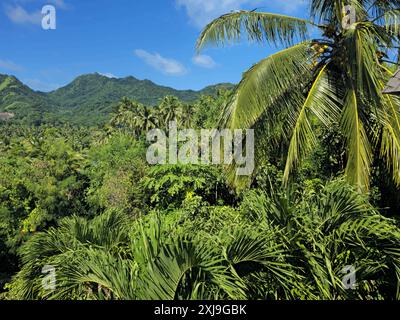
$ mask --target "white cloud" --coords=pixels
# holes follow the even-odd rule
[[[253,9],[261,7],[266,11],[270,8],[276,11],[284,13],[293,13],[305,5],[310,0],[278,0],[271,3],[267,3],[267,8],[265,8],[265,4],[259,0],[175,0],[178,7],[184,7],[185,10],[190,19],[191,23],[200,28],[204,27],[208,23],[220,16],[235,10],[239,10],[245,7]]]
[[[52,91],[55,90],[61,86],[57,84],[49,83],[45,82],[39,79],[25,79],[23,82],[32,89],[37,91],[46,92]]]
[[[250,4],[254,4],[259,1],[253,0],[176,0],[176,4],[180,7],[184,7],[188,16],[189,16],[191,22],[198,27],[202,28],[203,27],[212,20],[223,14],[227,13],[233,10],[241,9],[243,5]]]
[[[40,25],[42,20],[43,16],[41,12],[42,6],[49,4],[54,5],[58,9],[66,9],[69,7],[64,0],[43,0],[39,1],[35,0],[17,0],[14,5],[6,5],[5,12],[9,19],[13,22],[17,24],[29,24]],[[34,11],[28,11],[20,4],[24,5],[31,2],[40,2],[40,8]]]
[[[197,55],[192,58],[192,62],[196,65],[204,68],[211,69],[215,68],[217,65],[216,63],[210,56],[206,55]]]
[[[61,9],[66,9],[70,6],[64,1],[66,0],[14,0],[15,3],[19,3],[22,5],[33,3],[36,5],[40,6],[49,5],[54,5],[56,8]]]
[[[111,73],[99,73],[99,74],[108,78],[118,78],[118,77]]]
[[[24,8],[19,5],[15,5],[17,6],[7,6],[5,12],[9,19],[15,23],[20,24],[40,24],[42,19],[42,16],[41,11],[27,12]]]
[[[134,51],[135,55],[141,59],[147,64],[159,71],[165,74],[170,75],[182,75],[187,73],[187,70],[184,65],[177,61],[173,59],[163,57],[158,53],[150,53],[142,49],[138,49]]]
[[[22,71],[23,69],[23,67],[19,65],[18,65],[13,62],[9,60],[4,60],[0,59],[0,69],[3,69],[14,72]]]
[[[48,4],[52,4],[56,6],[56,7],[61,9],[65,9],[67,8],[67,4],[63,1],[65,0],[47,0],[46,1]]]

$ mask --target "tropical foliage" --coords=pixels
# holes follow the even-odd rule
[[[383,86],[391,74],[390,59],[399,59],[393,49],[398,46],[400,1],[360,1],[312,0],[310,20],[254,11],[231,12],[210,23],[203,32],[198,43],[199,50],[210,43],[224,44],[238,41],[245,34],[253,41],[273,43],[286,48],[252,67],[234,91],[206,89],[203,96],[191,101],[167,93],[154,105],[123,97],[117,106],[108,103],[106,110],[113,109],[109,122],[98,126],[43,125],[29,126],[6,121],[0,124],[0,299],[132,300],[143,299],[177,300],[181,299],[330,300],[400,300],[400,231],[399,150],[400,134],[398,97],[382,95]],[[252,176],[243,180],[236,179],[231,167],[179,163],[152,166],[146,161],[147,133],[153,128],[163,129],[168,136],[170,121],[176,122],[179,129],[251,128],[255,130],[257,167]],[[356,8],[357,20],[349,29],[343,24],[342,4],[351,4]],[[307,40],[311,29],[319,30],[319,38]],[[58,93],[66,98],[72,86]],[[8,94],[10,87],[0,85],[0,96],[2,88]],[[0,77],[0,81],[14,82]]]
[[[246,72],[232,99],[225,109],[222,124],[231,128],[256,128],[258,145],[288,143],[284,182],[288,182],[291,174],[316,146],[321,125],[327,128],[336,125],[346,144],[346,161],[344,169],[347,180],[362,192],[369,190],[372,163],[377,159],[384,162],[396,185],[400,184],[400,163],[399,148],[400,144],[399,101],[395,96],[383,95],[384,86],[393,74],[388,63],[388,57],[393,57],[395,64],[398,59],[400,10],[398,1],[363,1],[311,0],[310,20],[256,11],[243,11],[226,14],[212,22],[205,28],[198,41],[199,50],[210,44],[224,44],[239,41],[246,35],[250,41],[265,42],[285,46],[284,50],[278,52],[259,62]],[[351,5],[355,12],[355,21],[347,24],[345,5]],[[319,38],[311,38],[309,34],[315,34],[318,29]],[[239,186],[244,181],[235,181]],[[264,159],[261,154],[257,159]]]
[[[318,193],[306,190],[300,194],[267,193],[262,190],[254,190],[246,194],[239,208],[217,207],[202,203],[200,211],[192,212],[188,203],[202,199],[188,199],[181,209],[163,215],[153,212],[139,220],[134,220],[128,215],[114,211],[108,211],[90,221],[77,216],[66,218],[60,222],[59,227],[35,235],[21,249],[23,268],[9,286],[8,298],[18,299],[244,299],[368,299],[399,298],[400,280],[400,250],[398,246],[400,231],[394,220],[385,218],[372,208],[366,199],[341,180],[317,186]],[[53,291],[45,290],[42,285],[43,277],[41,270],[44,265],[53,265],[57,273],[57,289]],[[344,290],[342,282],[344,267],[348,265],[355,265],[357,269],[357,290]]]

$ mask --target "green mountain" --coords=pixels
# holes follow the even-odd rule
[[[105,122],[122,97],[127,97],[149,106],[156,105],[163,98],[168,95],[173,95],[186,102],[193,102],[202,95],[214,95],[221,89],[230,89],[234,86],[228,83],[207,87],[200,91],[186,90],[178,90],[168,87],[158,85],[149,80],[139,80],[131,76],[124,78],[110,78],[97,73],[93,74],[82,75],[64,87],[48,93],[36,92],[31,89],[12,76],[0,75],[0,119],[9,117],[10,113],[14,115],[13,121],[21,121],[32,124],[43,123],[70,123],[84,125],[93,125]]]
[[[131,76],[124,78],[111,78],[98,74],[90,74],[86,75],[82,75],[66,86],[50,93],[49,96],[54,102],[61,104],[66,107],[90,107],[97,105],[119,101],[124,96],[133,99],[146,105],[155,105],[161,99],[167,95],[173,95],[184,101],[188,102],[196,100],[201,94],[215,94],[217,89],[229,86],[229,84],[225,84],[208,87],[200,91],[186,90],[180,90],[158,85],[149,80],[139,80]]]
[[[34,91],[13,76],[4,75],[0,75],[0,119],[4,119],[11,118],[19,121],[28,122],[32,124],[38,124],[42,122],[46,114],[53,112],[50,101],[44,93]]]

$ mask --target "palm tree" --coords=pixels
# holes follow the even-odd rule
[[[112,119],[111,118],[110,124],[115,127],[123,128],[127,128],[134,131],[135,135],[137,135],[138,119],[138,115],[139,111],[142,107],[142,105],[133,101],[128,98],[124,97],[119,104],[118,111]]]
[[[179,116],[180,124],[185,128],[191,128],[193,118],[195,114],[195,109],[194,105],[190,104],[183,104],[180,109],[179,112]]]
[[[181,103],[178,98],[177,98],[173,96],[166,96],[161,102],[159,107],[160,111],[160,115],[165,126],[166,127],[168,127],[169,122],[174,121],[176,121],[178,116],[179,110],[181,106]]]
[[[159,105],[156,105],[152,107],[152,113],[157,120],[157,124],[160,126],[162,126],[164,122],[163,117],[162,110],[161,110]]]
[[[385,162],[387,168],[396,184],[400,186],[400,131],[399,98],[381,93],[392,73],[385,58],[394,55],[397,62],[398,53],[391,50],[399,46],[400,16],[400,0],[370,0],[310,0],[310,20],[257,11],[243,11],[226,14],[210,23],[204,30],[198,40],[197,47],[199,51],[209,44],[225,44],[239,41],[246,34],[249,40],[261,43],[265,42],[285,46],[284,50],[278,52],[257,63],[245,73],[233,97],[224,110],[221,125],[233,128],[262,128],[256,131],[256,141],[257,145],[288,142],[288,148],[284,179],[286,184],[292,172],[317,144],[316,126],[337,124],[346,140],[347,151],[346,178],[362,192],[368,191],[372,162],[375,156]],[[351,5],[357,15],[354,24],[348,24],[346,14],[343,9],[345,5]],[[310,40],[309,33],[319,31],[319,38]],[[236,185],[242,182],[234,177]]]
[[[281,240],[291,239],[287,244],[293,254],[297,266],[306,270],[304,276],[317,291],[313,292],[321,299],[364,299],[369,296],[373,299],[400,299],[400,251],[396,243],[400,235],[396,220],[386,218],[368,202],[368,196],[361,194],[354,188],[341,179],[327,183],[325,186],[315,186],[312,191],[305,189],[300,193],[293,187],[290,191],[284,190],[278,191],[273,189],[265,195],[250,196],[248,200],[252,208],[254,203],[264,203],[264,208],[257,212],[279,227],[283,227],[286,237]],[[357,280],[356,287],[353,292],[343,292],[343,275],[345,266],[351,266],[355,268]],[[391,270],[385,273],[384,269]]]
[[[143,132],[145,133],[150,130],[157,128],[158,124],[158,119],[157,117],[150,108],[142,105],[138,112],[137,119],[138,126],[143,134]]]
[[[120,103],[120,105],[117,114],[112,118],[111,123],[112,126],[121,127],[133,131],[136,136],[155,128],[158,126],[159,121],[155,112],[149,108],[139,103],[130,100],[124,97]]]
[[[320,192],[276,190],[269,191],[251,190],[244,198],[239,211],[219,210],[212,213],[212,206],[205,211],[211,215],[192,217],[191,213],[173,221],[165,215],[154,213],[135,221],[124,214],[113,211],[101,215],[91,220],[75,217],[65,218],[58,228],[35,234],[21,249],[23,267],[9,286],[10,290],[7,297],[13,299],[147,299],[173,300],[180,299],[333,299],[400,299],[400,231],[394,220],[385,218],[368,203],[367,197],[357,192],[354,188],[340,180],[315,188]],[[45,290],[42,285],[43,275],[41,271],[44,265],[55,266],[57,286],[54,291]],[[346,290],[343,286],[343,271],[346,266],[353,266],[356,270],[356,290]]]
[[[120,246],[128,240],[127,229],[130,223],[127,216],[117,212],[111,211],[89,221],[85,218],[74,216],[63,219],[58,228],[51,228],[45,233],[39,233],[32,238],[21,251],[24,266],[14,280],[14,285],[10,291],[11,298],[28,300],[35,299],[45,299],[56,293],[43,287],[42,282],[44,275],[41,268],[46,265],[50,265],[55,268],[57,279],[57,285],[63,288],[58,294],[73,300],[78,293],[81,299],[93,297],[92,290],[97,294],[103,294],[106,287],[105,281],[98,281],[95,274],[81,274],[85,280],[78,281],[74,278],[75,282],[70,286],[62,280],[62,276],[68,277],[68,272],[81,261],[88,260],[93,251],[97,250],[97,260],[100,264],[100,259],[104,256],[103,252],[113,253],[118,252]],[[81,262],[79,271],[84,272],[84,266]],[[102,261],[104,267],[110,266]],[[110,277],[119,275],[110,273]]]

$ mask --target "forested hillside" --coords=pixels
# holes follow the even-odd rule
[[[16,119],[24,123],[33,124],[40,124],[47,115],[52,113],[56,113],[57,106],[52,104],[44,93],[35,92],[25,85],[21,83],[18,79],[12,76],[0,75],[0,113],[12,113]]]
[[[185,102],[193,102],[204,94],[215,96],[220,89],[233,89],[233,84],[221,84],[207,87],[200,91],[186,90],[177,90],[167,87],[160,86],[148,80],[139,80],[133,77],[121,78],[111,78],[97,74],[82,75],[66,86],[48,93],[36,92],[31,89],[12,76],[0,75],[0,113],[14,113],[13,121],[29,125],[48,124],[94,125],[105,124],[110,118],[110,114],[114,111],[121,98],[126,97],[149,106],[157,105],[164,96],[173,95]]]

